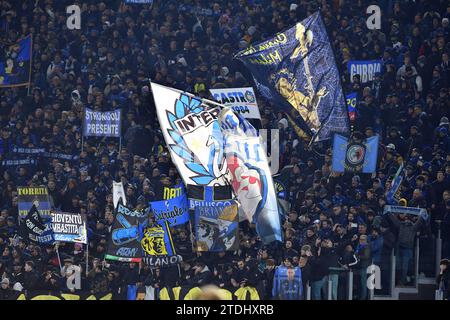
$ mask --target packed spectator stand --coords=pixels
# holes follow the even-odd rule
[[[416,286],[420,274],[433,279],[448,300],[450,286],[448,260],[450,256],[450,241],[449,32],[450,6],[448,1],[377,1],[383,12],[381,30],[367,30],[365,18],[366,7],[374,1],[261,0],[215,1],[190,0],[178,1],[154,1],[154,5],[125,5],[120,1],[26,1],[0,0],[0,42],[11,43],[32,33],[33,39],[32,87],[0,88],[0,160],[14,159],[13,148],[44,148],[50,152],[76,156],[71,159],[40,159],[35,166],[0,166],[0,270],[1,280],[0,299],[16,299],[22,293],[44,292],[51,294],[71,293],[127,299],[127,286],[137,284],[137,292],[158,299],[172,287],[193,288],[212,283],[233,293],[242,288],[253,288],[246,298],[275,299],[272,290],[275,268],[280,265],[302,267],[303,299],[348,299],[370,299],[372,295],[366,285],[367,269],[372,263],[381,267],[381,289],[376,289],[375,294],[388,295],[393,287]],[[352,127],[354,134],[369,137],[379,133],[381,142],[376,174],[338,174],[331,171],[331,141],[310,145],[298,138],[286,119],[269,101],[258,99],[264,128],[278,128],[280,132],[280,176],[286,176],[291,209],[283,221],[284,242],[263,247],[252,226],[242,222],[240,250],[236,252],[200,253],[192,251],[190,228],[178,228],[173,232],[177,251],[184,258],[179,268],[151,269],[143,264],[104,261],[104,255],[114,216],[111,187],[113,180],[124,183],[128,206],[143,208],[161,192],[161,187],[178,185],[181,180],[171,161],[158,125],[149,80],[208,98],[210,88],[252,86],[251,75],[232,57],[237,51],[295,24],[320,9],[334,49],[344,92],[358,92],[357,115]],[[44,247],[28,244],[16,236],[18,228],[17,187],[47,185],[54,208],[87,215],[89,258],[86,265],[86,246],[60,242],[57,256],[54,244]],[[83,107],[104,111],[121,108],[124,115],[121,140],[110,138],[82,138]],[[426,208],[431,219],[383,214],[387,188],[402,162],[407,170],[401,188],[401,199],[408,207]],[[384,72],[376,75],[373,81],[363,84],[357,78],[351,83],[346,63],[353,59],[368,60],[382,58]],[[80,5],[82,12],[82,30],[67,30],[65,8],[73,2]],[[74,292],[66,286],[66,269],[73,264],[82,269],[82,290]]]

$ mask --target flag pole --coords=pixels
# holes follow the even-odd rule
[[[88,263],[89,257],[89,243],[87,240],[86,247],[86,276],[88,276],[88,271],[89,265],[88,266],[89,261]]]
[[[218,106],[222,108],[226,107],[226,106],[215,101],[204,98],[201,98],[191,93],[174,88],[168,87],[158,84],[159,85],[168,88],[173,91],[177,92],[181,94],[184,94],[190,97],[198,99],[200,98],[201,101],[206,103],[211,104]],[[150,84],[152,83],[151,80],[149,80]],[[157,84],[156,82],[155,84]]]
[[[59,253],[59,244],[58,242],[55,246],[56,251],[59,264],[60,268],[60,271],[61,273],[63,269]]]

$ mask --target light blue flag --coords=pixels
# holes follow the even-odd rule
[[[246,119],[239,115],[234,113],[230,108],[224,108],[219,115],[219,120],[224,138],[225,144],[225,153],[227,165],[230,173],[230,183],[236,195],[246,219],[255,224],[257,233],[265,244],[275,241],[282,241],[279,213],[274,185],[265,152],[261,144],[261,138],[256,130]]]
[[[336,172],[348,172],[371,173],[375,172],[377,163],[378,151],[379,136],[374,136],[360,142],[353,140],[338,134],[335,134],[333,144],[332,170]]]

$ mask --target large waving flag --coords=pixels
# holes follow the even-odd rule
[[[274,185],[264,149],[261,143],[261,139],[256,130],[246,119],[241,116],[236,114],[229,108],[224,108],[219,115],[219,120],[225,140],[225,152],[229,175],[230,182],[245,215],[249,221],[256,224],[256,229],[258,234],[265,244],[276,240],[281,241],[281,230],[277,202]]]
[[[220,111],[220,107],[207,105],[201,99],[174,89],[151,83],[152,90],[158,118],[163,135],[170,152],[172,160],[176,166],[185,184],[202,185],[226,185],[226,164],[223,155],[223,137],[217,121],[217,117]]]
[[[0,61],[0,87],[6,87],[29,86],[31,81],[31,71],[32,49],[32,37],[30,35],[15,43],[1,46]]]
[[[239,59],[251,72],[260,94],[281,108],[295,120],[298,127],[294,129],[300,137],[309,139],[314,135],[314,141],[330,139],[334,132],[345,134],[349,132],[349,122],[345,98],[341,86],[339,74],[329,40],[319,12],[317,12],[289,29],[276,35],[272,38],[252,45],[248,48],[236,54],[235,58]]]

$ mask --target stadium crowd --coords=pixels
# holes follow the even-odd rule
[[[155,288],[212,284],[231,290],[247,286],[256,287],[261,298],[271,299],[274,273],[278,265],[302,267],[303,286],[310,283],[312,300],[324,299],[327,279],[332,281],[332,299],[345,299],[347,270],[355,273],[354,299],[367,299],[366,270],[372,262],[389,271],[391,250],[396,249],[399,285],[412,284],[414,244],[419,234],[424,252],[430,252],[439,230],[443,241],[443,258],[450,258],[450,231],[449,40],[450,6],[447,1],[377,1],[382,11],[382,30],[367,30],[365,8],[374,1],[261,0],[205,1],[201,0],[155,1],[153,5],[124,5],[119,1],[26,1],[0,0],[0,41],[11,43],[33,33],[32,88],[0,88],[0,159],[15,159],[13,147],[39,147],[51,152],[78,156],[72,160],[42,159],[34,166],[0,167],[0,270],[1,280],[0,299],[11,299],[20,291],[70,292],[65,280],[67,267],[73,263],[82,269],[82,290],[93,293],[112,292],[114,299],[126,299],[128,285],[138,284],[138,293],[147,286]],[[320,9],[331,39],[345,92],[358,92],[358,102],[354,133],[363,137],[382,136],[376,174],[339,174],[332,172],[330,141],[311,146],[297,137],[282,113],[268,101],[258,99],[264,128],[280,128],[281,179],[285,176],[291,209],[283,220],[284,243],[262,246],[251,226],[242,222],[240,251],[224,253],[193,253],[189,228],[179,228],[173,232],[177,251],[183,258],[180,268],[150,270],[146,265],[103,261],[107,240],[114,219],[112,201],[112,181],[123,181],[130,207],[144,207],[158,196],[161,186],[175,185],[181,180],[171,162],[159,128],[148,80],[207,97],[210,88],[239,87],[252,85],[250,74],[233,58],[233,53],[292,25],[316,11]],[[18,224],[17,187],[47,185],[53,206],[64,211],[83,213],[87,215],[89,243],[89,271],[86,276],[86,248],[80,244],[61,243],[58,250],[64,269],[60,268],[54,245],[39,247],[16,237]],[[99,111],[121,108],[124,115],[121,139],[84,138],[82,149],[82,119],[84,106]],[[383,214],[387,189],[402,160],[407,170],[401,188],[401,202],[407,206],[427,208],[430,218]],[[347,61],[381,59],[384,69],[370,82],[362,84],[358,76],[350,83]],[[82,30],[67,30],[65,7],[71,4],[79,4],[82,10]],[[450,287],[448,261],[442,261],[439,282],[448,297]],[[382,272],[382,285],[388,288],[389,272]]]

